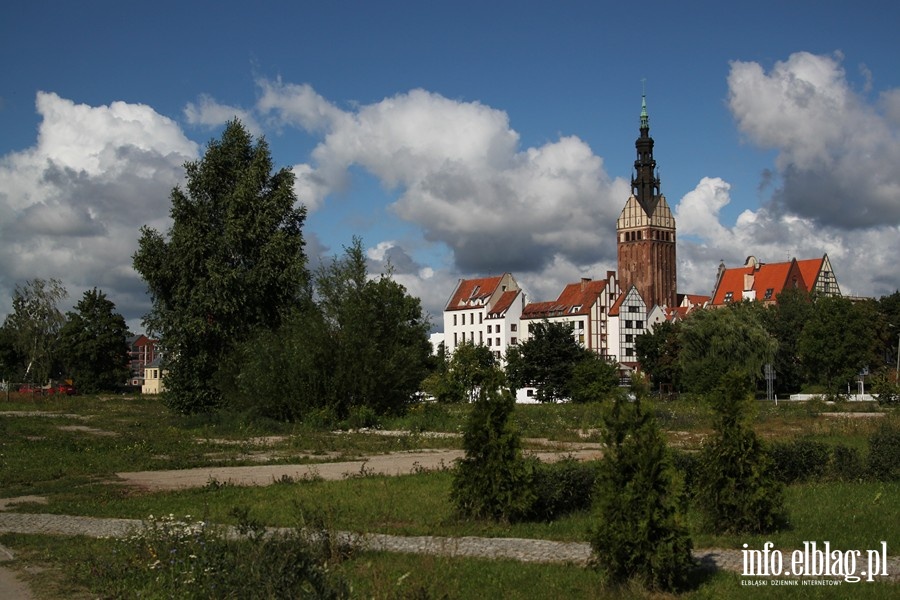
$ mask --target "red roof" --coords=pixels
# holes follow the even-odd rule
[[[615,316],[619,316],[620,308],[624,301],[627,293],[621,293],[615,301],[610,308],[607,315],[611,317]]]
[[[815,282],[823,266],[824,258],[801,260],[796,262],[807,285],[811,288],[815,285]]]
[[[745,290],[754,292],[752,299],[762,301],[774,301],[777,295],[786,288],[794,286],[807,290],[808,286],[797,261],[793,260],[789,262],[762,264],[756,265],[752,264],[724,270],[716,288],[711,304],[716,305],[742,301]]]
[[[446,310],[458,310],[470,308],[472,307],[471,301],[478,305],[478,300],[485,304],[502,280],[502,276],[475,279],[461,280],[454,294],[451,298],[447,305]]]
[[[606,281],[584,279],[580,282],[568,284],[564,289],[556,301],[530,303],[523,309],[522,319],[535,318],[543,318],[567,315],[589,315],[592,307],[606,288]]]
[[[520,293],[520,290],[510,290],[502,293],[500,297],[488,314],[488,318],[497,318],[502,317],[511,306]]]

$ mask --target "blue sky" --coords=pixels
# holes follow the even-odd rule
[[[844,292],[877,297],[900,288],[900,76],[899,5],[893,2],[758,2],[736,7],[720,2],[258,2],[37,2],[7,7],[0,27],[3,73],[0,88],[0,314],[6,313],[14,286],[32,277],[61,278],[70,292],[69,304],[94,285],[106,291],[136,330],[149,304],[142,283],[129,266],[140,226],[168,227],[168,191],[182,180],[181,163],[193,159],[235,114],[271,145],[275,163],[298,172],[298,194],[310,212],[305,232],[312,260],[339,252],[356,234],[362,237],[374,264],[388,256],[398,277],[440,323],[440,311],[458,278],[512,272],[535,301],[554,299],[565,283],[615,269],[614,220],[627,198],[644,84],[664,195],[678,218],[679,291],[709,294],[720,259],[734,267],[752,253],[767,262],[829,254]]]

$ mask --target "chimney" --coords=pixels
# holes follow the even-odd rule
[[[581,280],[581,291],[585,291],[585,289],[587,285],[591,280],[591,278],[587,277],[582,277]]]

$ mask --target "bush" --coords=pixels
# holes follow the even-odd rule
[[[900,429],[888,423],[883,423],[878,430],[870,436],[869,441],[868,472],[870,476],[879,481],[889,481],[900,479]]]
[[[533,462],[532,483],[533,503],[529,510],[528,519],[550,521],[570,512],[589,509],[591,505],[598,468],[598,462],[582,462],[569,457],[554,463],[541,463],[537,461]]]
[[[725,376],[712,398],[716,415],[715,432],[703,445],[700,455],[695,501],[702,516],[705,528],[716,533],[761,533],[774,530],[783,524],[783,485],[774,477],[772,460],[753,430],[747,423],[752,388],[749,381],[743,374],[733,371]]]
[[[332,599],[349,597],[349,588],[344,581],[329,570],[328,563],[338,558],[328,536],[311,537],[296,529],[267,536],[259,525],[247,522],[238,527],[242,537],[230,536],[225,529],[198,522],[190,523],[175,520],[171,515],[166,518],[149,520],[141,531],[119,542],[119,546],[109,559],[94,558],[90,560],[91,586],[108,597],[136,597],[204,599],[209,598],[285,598],[308,597]]]
[[[881,376],[874,381],[873,392],[879,404],[883,406],[896,406],[900,405],[900,383],[896,379],[892,379],[887,376]]]
[[[779,442],[772,445],[770,452],[773,462],[773,473],[778,480],[786,484],[805,481],[812,477],[822,477],[826,472],[831,454],[829,446],[823,443],[805,439],[799,439],[788,442]]]
[[[833,448],[832,453],[829,472],[833,479],[841,481],[855,481],[860,479],[864,474],[864,466],[859,451],[855,448],[849,447],[842,445],[838,445]]]
[[[697,475],[699,468],[699,455],[695,452],[689,452],[681,450],[673,450],[671,453],[673,467],[681,474],[683,485],[686,493],[691,494],[697,481]]]
[[[522,458],[519,435],[513,428],[510,417],[514,407],[514,399],[510,390],[500,389],[497,376],[482,385],[469,417],[463,437],[465,456],[458,464],[452,483],[451,498],[459,513],[465,516],[509,521],[519,519],[528,513],[533,502],[531,487],[531,464]]]
[[[671,591],[684,587],[693,567],[691,539],[682,523],[680,493],[665,442],[651,413],[644,408],[639,398],[632,403],[618,396],[604,417],[605,455],[599,466],[595,495],[596,528],[591,532],[590,540],[600,568],[610,583],[619,584],[635,578],[651,588]]]

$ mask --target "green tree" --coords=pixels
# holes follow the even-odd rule
[[[25,360],[25,367],[22,375],[27,381],[45,384],[51,376],[57,358],[59,333],[66,319],[58,307],[59,301],[67,297],[67,292],[61,282],[56,279],[45,280],[37,278],[16,286],[13,297],[11,314],[7,316],[4,325],[10,335],[15,352]]]
[[[619,380],[619,374],[617,364],[593,352],[589,352],[573,367],[570,388],[572,401],[578,403],[598,401],[608,398],[618,388]]]
[[[461,515],[470,517],[500,520],[514,520],[528,513],[534,501],[534,494],[531,488],[531,465],[522,458],[520,437],[511,420],[515,402],[512,391],[502,387],[503,375],[498,371],[494,371],[493,375],[481,385],[463,435],[464,458],[459,461],[454,474],[451,493],[451,499]]]
[[[635,345],[637,356],[643,370],[651,375],[654,388],[660,390],[664,387],[677,388],[679,384],[680,376],[679,358],[680,348],[679,338],[681,325],[677,322],[663,321],[654,326],[653,331],[641,335],[636,338]]]
[[[598,523],[591,533],[591,543],[601,569],[610,583],[619,584],[634,577],[652,588],[673,591],[684,587],[693,566],[692,543],[683,521],[680,484],[664,439],[651,412],[644,407],[645,388],[635,386],[635,402],[630,402],[619,394],[603,416],[603,437],[606,447],[597,476],[594,494],[594,509]]]
[[[766,311],[764,322],[768,331],[778,342],[778,348],[774,356],[774,366],[777,376],[775,380],[775,390],[779,393],[790,393],[799,391],[804,381],[804,376],[799,351],[799,342],[800,336],[813,311],[813,302],[809,293],[799,288],[788,288],[776,296],[776,304]]]
[[[554,402],[571,398],[572,390],[571,385],[574,367],[585,358],[589,352],[578,343],[573,336],[571,324],[552,322],[546,321],[530,324],[531,332],[529,339],[521,345],[518,351],[519,355],[515,360],[508,362],[507,373],[510,381],[515,388],[534,386],[537,390],[537,399],[542,402]]]
[[[85,292],[82,298],[75,306],[75,312],[67,312],[67,321],[60,331],[62,356],[68,375],[73,378],[78,390],[89,393],[112,390],[121,386],[128,377],[128,350],[126,345],[127,327],[123,316],[115,311],[115,304],[101,291],[96,288]]]
[[[749,424],[751,414],[752,384],[746,373],[739,370],[731,370],[721,378],[720,384],[711,396],[711,404],[715,413],[714,432],[704,443],[700,453],[695,500],[706,528],[717,533],[762,533],[774,530],[784,522],[782,486],[775,477],[772,459]]]
[[[762,378],[764,365],[772,361],[777,350],[777,341],[768,333],[763,324],[763,308],[759,303],[743,302],[726,308],[697,310],[691,312],[681,325],[679,363],[681,368],[683,385],[689,392],[706,393],[716,388],[722,376],[733,368],[744,371],[755,381]]]
[[[389,272],[370,281],[361,239],[355,237],[343,257],[321,267],[315,277],[316,298],[331,337],[329,345],[333,360],[327,395],[336,414],[344,418],[352,407],[366,406],[381,414],[402,411],[413,399],[427,373],[432,349],[427,334],[429,326],[418,299],[409,295],[403,286],[394,281]]]
[[[812,312],[798,339],[798,350],[808,382],[825,386],[829,391],[838,392],[845,390],[848,383],[856,381],[858,373],[865,367],[873,367],[881,362],[877,331],[882,328],[876,304],[872,301],[855,302],[839,297],[821,297],[816,299]]]
[[[238,120],[228,123],[220,139],[210,141],[203,159],[186,163],[187,189],[175,188],[171,194],[173,224],[166,236],[144,226],[133,264],[148,285],[153,305],[144,322],[149,331],[158,335],[167,357],[166,402],[183,413],[210,410],[220,404],[221,393],[214,385],[214,376],[235,345],[250,338],[259,329],[277,329],[285,315],[310,293],[302,229],[306,213],[304,206],[295,207],[294,174],[287,167],[274,173],[269,147],[263,139],[255,141]]]

